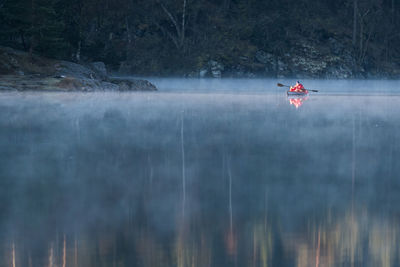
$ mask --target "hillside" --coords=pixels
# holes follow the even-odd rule
[[[177,0],[93,0],[89,1],[73,0],[66,3],[62,1],[33,1],[16,0],[0,3],[0,44],[50,57],[76,62],[102,61],[112,71],[126,74],[160,76],[223,77],[301,77],[324,78],[400,78],[400,36],[397,31],[400,26],[399,7],[397,1],[383,0],[349,0],[327,1],[297,0],[268,1],[260,0],[205,0],[199,1]]]

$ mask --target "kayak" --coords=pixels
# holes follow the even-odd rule
[[[304,92],[288,91],[287,90],[287,95],[290,96],[306,96],[308,95],[308,91]]]

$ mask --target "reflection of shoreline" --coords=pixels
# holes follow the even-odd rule
[[[307,99],[308,101],[308,97],[307,95],[305,96],[288,96],[289,102],[290,104],[295,106],[296,108],[296,109],[303,105],[303,104]]]
[[[21,243],[11,240],[7,257],[3,262],[7,262],[16,267],[21,263],[30,262],[30,266],[59,266],[120,266],[134,266],[138,261],[146,266],[191,266],[195,267],[214,266],[218,263],[228,267],[232,262],[232,250],[237,253],[234,261],[237,266],[243,266],[249,262],[254,266],[268,266],[277,262],[296,262],[296,266],[342,266],[343,264],[353,266],[364,266],[369,263],[373,266],[395,266],[399,249],[400,234],[399,227],[396,222],[388,219],[377,217],[362,208],[353,209],[349,208],[346,213],[335,217],[328,214],[319,220],[309,219],[304,230],[293,232],[282,227],[281,223],[275,224],[266,218],[248,221],[245,227],[240,227],[231,232],[229,225],[221,228],[209,227],[207,221],[196,218],[186,221],[177,221],[177,227],[173,235],[166,239],[154,232],[151,227],[126,225],[125,230],[107,233],[103,231],[96,233],[96,237],[88,239],[86,233],[77,240],[75,235],[62,235],[56,234],[53,238],[42,244],[42,248],[38,250]],[[221,241],[225,242],[228,246],[221,250]],[[31,258],[32,253],[31,248],[35,251],[35,257]]]
[[[398,241],[397,223],[398,181],[399,165],[395,163],[399,153],[397,123],[400,112],[397,104],[386,107],[389,100],[380,103],[378,109],[371,109],[367,98],[347,100],[332,112],[329,106],[315,95],[306,108],[318,108],[313,116],[286,116],[293,112],[278,94],[279,107],[255,101],[248,97],[230,98],[231,107],[206,105],[186,107],[184,117],[177,106],[160,121],[160,112],[142,113],[148,110],[115,108],[94,117],[74,113],[72,117],[65,116],[65,123],[60,123],[64,117],[35,121],[36,107],[22,119],[11,117],[7,108],[3,113],[2,154],[3,199],[2,228],[4,233],[13,233],[0,250],[2,261],[20,266],[80,266],[291,266],[300,257],[311,266],[324,266],[327,261],[338,264],[351,258],[339,259],[352,253],[346,244],[350,236],[356,240],[353,251],[364,251],[362,261],[377,259],[369,254],[398,254],[398,245],[391,243],[389,237]],[[356,207],[358,203],[364,205],[368,213]],[[345,100],[331,98],[328,104]],[[370,243],[380,249],[370,248]]]
[[[349,211],[342,217],[336,220],[324,222],[310,226],[308,233],[297,235],[283,234],[283,242],[286,253],[295,255],[297,266],[341,266],[344,264],[351,266],[395,266],[398,253],[400,247],[398,244],[400,239],[399,228],[395,222],[372,217],[364,210],[359,210],[356,215]]]

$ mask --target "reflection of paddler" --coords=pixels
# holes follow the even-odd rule
[[[299,108],[304,102],[305,101],[309,98],[307,96],[305,97],[299,97],[293,98],[295,97],[290,97],[289,100],[290,104],[296,106],[294,107]]]

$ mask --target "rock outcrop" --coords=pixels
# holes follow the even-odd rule
[[[329,47],[322,49],[319,48],[314,44],[307,42],[300,42],[292,47],[290,51],[282,56],[276,56],[261,50],[256,53],[255,59],[260,63],[265,65],[265,74],[269,76],[275,76],[280,78],[284,77],[313,78],[349,78],[354,77],[353,68],[355,64],[354,60],[350,52],[345,50],[345,48],[334,40],[331,41],[332,45],[332,52],[328,51]]]
[[[111,83],[116,85],[120,88],[117,89],[120,91],[156,91],[157,89],[153,84],[146,80],[132,79],[133,80],[124,79],[114,78],[109,80]]]
[[[0,90],[10,90],[51,91],[153,91],[157,90],[155,86],[149,82],[144,80],[122,79],[113,79],[108,76],[106,66],[101,62],[95,62],[84,65],[66,61],[49,59],[35,55],[31,56],[25,52],[5,47],[0,47]]]
[[[208,77],[217,78],[221,78],[224,70],[224,65],[221,63],[215,60],[209,60],[206,65],[203,66],[198,72],[198,77],[203,78]],[[194,75],[189,75],[192,76]]]
[[[323,41],[303,39],[291,42],[289,49],[278,55],[262,50],[257,50],[245,56],[236,56],[232,58],[215,60],[211,60],[204,64],[198,69],[197,74],[190,76],[205,77],[238,77],[249,78],[253,77],[302,78],[331,78],[336,79],[359,78],[377,78],[381,77],[390,78],[400,78],[400,64],[396,63],[378,63],[368,58],[361,58],[353,49],[351,45],[343,43],[333,37],[329,37]]]

